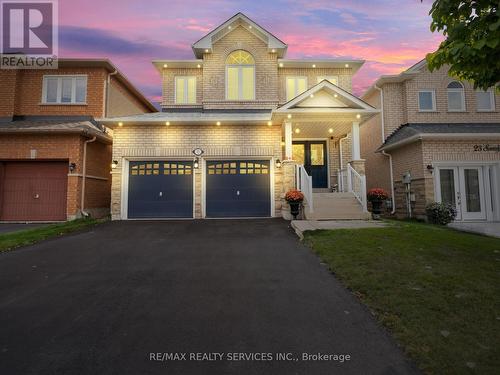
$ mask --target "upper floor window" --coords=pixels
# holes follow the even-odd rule
[[[307,78],[305,77],[287,77],[286,80],[286,93],[287,101],[288,101],[294,98],[307,90]]]
[[[317,83],[319,83],[324,80],[326,80],[335,85],[338,85],[338,76],[318,76],[317,79]]]
[[[453,81],[448,84],[447,88],[448,102],[448,111],[465,111],[465,104],[464,87],[459,81]]]
[[[419,111],[436,111],[436,107],[435,92],[434,90],[420,90],[418,93],[418,105]]]
[[[226,100],[255,100],[255,61],[252,55],[246,51],[242,50],[236,50],[229,55],[226,60]]]
[[[176,76],[175,79],[175,104],[196,104],[196,77],[192,76]]]
[[[478,90],[476,92],[477,111],[482,112],[494,111],[495,107],[494,91],[491,89],[486,90],[488,91]]]
[[[77,75],[73,76],[65,75],[58,75],[56,76],[44,76],[43,79],[42,103],[47,104],[86,104],[87,86],[87,75]]]

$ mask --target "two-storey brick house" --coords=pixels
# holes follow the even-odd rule
[[[424,60],[400,74],[380,77],[362,97],[373,106],[381,109],[381,113],[364,123],[361,129],[361,157],[366,160],[366,175],[368,188],[381,187],[392,193],[393,202],[392,212],[401,217],[425,217],[425,205],[434,201],[453,204],[457,209],[457,220],[465,221],[469,220],[500,221],[500,97],[493,88],[486,91],[474,90],[472,83],[458,81],[449,76],[446,68],[430,73]]]
[[[0,70],[0,221],[55,221],[71,219],[88,214],[99,217],[109,214],[111,181],[110,182],[112,136],[104,127],[96,122],[95,118],[129,115],[156,111],[151,103],[107,60],[60,59],[58,70]]]
[[[325,218],[334,211],[325,209],[335,200],[332,190],[350,190],[342,196],[334,195],[344,207],[337,214],[365,218],[364,161],[360,159],[359,125],[379,111],[351,93],[351,77],[362,65],[364,61],[335,59],[323,60],[293,60],[285,58],[288,45],[240,12],[192,45],[195,58],[191,60],[157,60],[152,62],[161,75],[163,91],[162,112],[103,120],[99,122],[114,129],[113,162],[117,167],[112,171],[112,219],[163,218],[260,217],[282,216],[284,210],[283,195],[289,188],[300,187],[306,194],[307,215]]]

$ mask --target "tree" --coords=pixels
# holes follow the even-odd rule
[[[458,79],[472,81],[475,88],[480,88],[485,90],[490,87],[495,86],[500,90],[500,18],[498,14],[499,0],[435,0],[429,13],[433,17],[430,28],[432,32],[441,31],[446,38],[435,52],[431,53],[426,56],[428,68],[432,71],[444,65],[450,65],[449,74]]]

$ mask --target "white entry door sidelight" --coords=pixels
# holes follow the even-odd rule
[[[454,205],[457,210],[457,215],[456,220],[486,220],[487,216],[486,209],[486,198],[489,190],[484,180],[484,175],[483,166],[452,166],[448,167],[439,167],[437,170],[437,200],[444,203],[448,203]]]

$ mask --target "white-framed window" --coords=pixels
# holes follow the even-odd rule
[[[175,104],[196,104],[196,76],[175,76]]]
[[[235,50],[226,58],[226,100],[255,100],[255,61],[253,57],[249,52],[242,50]]]
[[[317,83],[319,83],[324,80],[326,80],[335,85],[338,85],[338,76],[318,76],[317,79]]]
[[[493,89],[489,89],[485,91],[480,89],[479,88],[476,92],[476,101],[477,111],[480,112],[490,112],[495,110],[495,97]]]
[[[448,111],[453,112],[460,112],[465,111],[465,100],[464,89],[463,84],[457,81],[453,81],[448,84],[447,88],[448,106]]]
[[[87,86],[87,75],[47,75],[43,77],[42,100],[42,104],[86,104]]]
[[[435,91],[433,90],[419,90],[418,93],[418,107],[419,111],[423,112],[427,112],[436,111],[436,106]]]
[[[286,78],[286,93],[287,101],[291,100],[292,99],[301,94],[307,90],[307,77],[291,76],[287,77]]]

